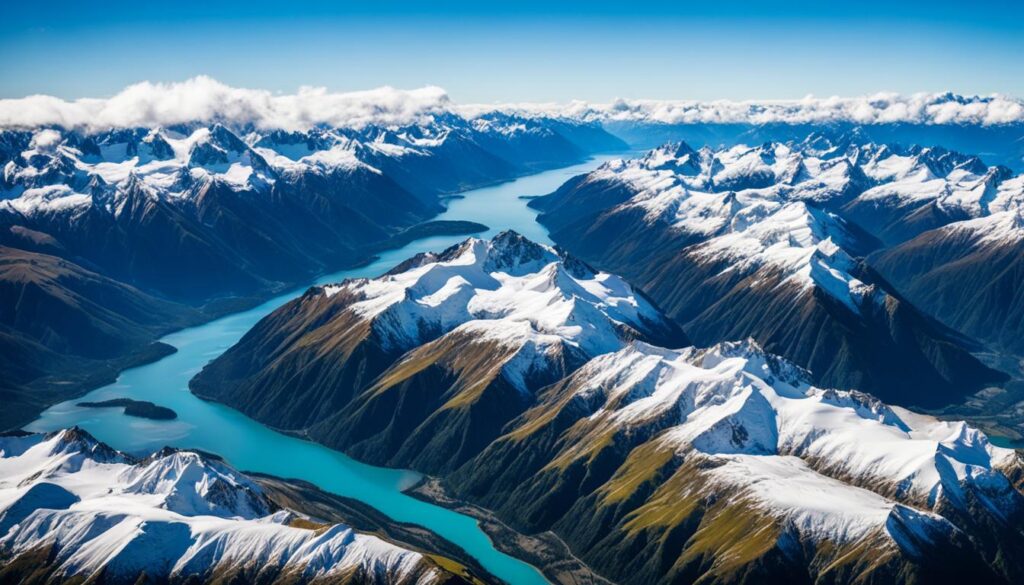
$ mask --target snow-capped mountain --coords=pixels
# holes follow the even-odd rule
[[[600,273],[560,252],[507,232],[489,241],[469,240],[441,253],[415,256],[382,277],[314,288],[268,317],[191,381],[194,392],[237,407],[267,423],[294,430],[369,462],[414,468],[437,476],[453,495],[491,510],[512,527],[530,534],[551,530],[596,571],[622,583],[850,580],[944,580],[973,577],[990,582],[1013,582],[1022,575],[1024,497],[1019,486],[1024,463],[1014,451],[993,447],[982,433],[961,422],[943,422],[886,404],[867,394],[815,386],[808,371],[765,351],[754,341],[718,343],[706,348],[664,349],[685,345],[666,318],[618,277]],[[836,216],[800,201],[769,205],[762,214],[736,212],[721,235],[707,240],[707,253],[723,254],[730,266],[749,261],[763,277],[765,265],[794,280],[786,295],[798,296],[803,287],[846,286],[848,314],[877,306],[902,327],[910,318],[874,285],[843,279],[843,246],[855,246],[858,235]]]
[[[452,467],[472,455],[498,432],[502,424],[534,402],[536,390],[573,370],[592,356],[615,351],[634,339],[674,345],[686,342],[680,330],[619,277],[594,271],[579,261],[508,231],[487,240],[470,239],[441,253],[415,256],[380,278],[355,280],[313,289],[259,322],[239,343],[209,365],[190,383],[195,393],[227,403],[274,427],[300,430],[329,445],[357,452],[374,461],[431,468]]]
[[[343,524],[328,525],[275,505],[259,484],[219,460],[194,452],[166,449],[139,460],[113,450],[78,428],[50,433],[0,436],[0,554],[5,559],[0,569],[4,581],[16,582],[23,578],[60,581],[97,579],[107,583],[135,583],[141,577],[168,583],[223,580],[246,582],[432,583],[464,581],[423,553],[403,548],[373,535],[360,533]]]
[[[648,212],[648,218],[677,223],[678,227],[713,231],[718,225],[681,224],[693,203],[678,211],[674,206],[691,193],[735,193],[752,197],[802,201],[837,212],[887,244],[902,242],[922,232],[955,221],[1019,208],[1024,201],[1024,178],[1001,166],[986,166],[979,158],[938,148],[899,147],[832,140],[812,135],[797,143],[768,143],[755,147],[742,145],[716,151],[706,147],[696,152],[684,143],[666,145],[634,160],[613,161],[581,180],[587,183],[609,183],[601,188],[611,190],[611,184],[621,185],[619,196],[589,202],[587,196],[574,196],[569,189],[538,204],[553,217],[546,219],[557,227],[580,218],[571,216],[570,209],[582,208],[581,216],[641,195],[637,202]],[[565,206],[564,215],[555,211]]]
[[[915,309],[861,261],[863,257],[882,246],[888,225],[911,231],[909,216],[924,205],[951,210],[946,217],[990,212],[1015,205],[1018,181],[1003,171],[987,169],[978,159],[936,149],[912,149],[902,154],[885,147],[848,145],[844,148],[812,138],[799,145],[767,144],[760,146],[696,151],[681,143],[665,146],[634,160],[610,162],[590,174],[572,180],[551,195],[530,202],[542,210],[540,221],[552,227],[554,240],[597,266],[622,274],[650,294],[700,344],[753,337],[769,349],[809,369],[820,385],[868,390],[888,400],[905,405],[936,406],[953,402],[982,385],[1002,378],[971,357],[957,337]],[[866,216],[859,211],[882,192],[905,193],[900,202]],[[969,178],[995,181],[989,191],[975,185],[956,190],[951,185],[965,185]]]
[[[513,421],[487,449],[445,479],[446,485],[463,497],[491,508],[524,531],[553,530],[598,571],[622,583],[727,582],[738,580],[789,581],[914,580],[948,582],[967,576],[990,582],[1013,582],[1022,575],[1024,497],[1017,482],[1024,464],[1017,452],[991,446],[983,434],[961,422],[943,422],[884,404],[867,394],[815,388],[804,370],[765,352],[750,341],[672,351],[637,342],[611,354],[600,355],[544,392],[541,402]]]
[[[912,148],[902,154],[884,146],[873,148],[865,147],[860,155],[866,159],[859,163],[874,184],[843,208],[844,216],[859,224],[890,245],[905,241],[925,231],[957,221],[1018,209],[1024,204],[1024,175],[1015,175],[1007,167],[989,167],[976,157],[963,155],[940,148]]]
[[[260,130],[194,123],[167,127],[117,129],[92,133],[56,128],[4,131],[0,159],[3,170],[0,215],[5,243],[30,247],[37,244],[8,233],[14,225],[49,235],[80,257],[102,268],[110,275],[182,300],[194,301],[228,293],[264,289],[276,282],[293,282],[313,272],[362,258],[367,245],[383,242],[399,230],[428,218],[439,210],[436,195],[509,178],[533,168],[573,162],[615,141],[592,144],[576,139],[571,123],[494,116],[470,121],[449,114],[412,127],[312,128],[304,131]],[[145,266],[161,264],[161,275],[147,274]]]
[[[398,230],[428,218],[437,210],[357,158],[350,149],[337,144],[294,161],[261,147],[252,147],[227,128],[218,125],[182,132],[160,129],[145,132],[114,131],[96,136],[63,135],[54,130],[42,130],[29,137],[29,149],[5,157],[5,199],[0,205],[4,241],[11,245],[62,256],[100,268],[106,275],[179,300],[198,304],[219,296],[256,293],[307,277],[311,273],[358,259],[367,244],[383,241]],[[57,245],[43,246],[9,231],[15,227],[49,235]],[[173,156],[158,159],[145,154],[147,137],[167,145]]]

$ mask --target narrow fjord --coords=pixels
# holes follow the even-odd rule
[[[362,501],[398,521],[422,525],[462,547],[491,573],[513,584],[546,582],[536,568],[497,551],[474,519],[402,494],[421,478],[416,472],[367,466],[331,449],[272,430],[226,406],[199,399],[188,391],[188,381],[207,363],[230,347],[261,318],[296,295],[295,291],[273,299],[257,307],[166,336],[162,341],[176,348],[177,352],[150,364],[125,371],[115,383],[96,390],[82,398],[54,405],[26,429],[32,431],[51,431],[78,425],[113,447],[132,453],[147,453],[167,445],[205,450],[224,457],[239,469],[308,481],[327,491]],[[571,177],[594,169],[612,156],[599,156],[579,165],[547,171],[494,186],[468,191],[451,200],[447,211],[437,219],[475,221],[490,227],[484,237],[511,228],[535,241],[548,243],[547,231],[537,221],[522,196],[548,194]],[[325,275],[317,280],[317,284],[338,282],[346,278],[376,276],[416,253],[447,248],[464,236],[433,236],[385,252],[366,266]],[[121,397],[149,401],[175,410],[179,418],[167,421],[149,420],[123,416],[119,409],[94,409],[78,406],[78,402],[94,402]]]

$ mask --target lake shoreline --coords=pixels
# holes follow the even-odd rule
[[[431,219],[412,226],[381,243],[366,246],[362,249],[359,259],[341,266],[334,270],[321,271],[300,282],[282,282],[275,286],[244,296],[234,295],[214,298],[195,308],[199,318],[180,327],[168,328],[142,350],[111,359],[99,370],[89,373],[87,379],[69,381],[37,381],[40,387],[50,389],[55,396],[50,400],[43,400],[37,403],[35,409],[0,430],[4,431],[21,429],[35,421],[46,409],[66,401],[80,398],[95,390],[114,384],[123,373],[132,369],[149,365],[176,352],[177,348],[160,340],[167,336],[256,308],[275,299],[289,294],[298,295],[312,286],[321,278],[342,271],[354,270],[370,265],[379,258],[378,253],[401,248],[418,239],[449,235],[471,235],[489,229],[487,225],[472,221]]]
[[[475,518],[479,526],[488,536],[496,549],[530,564],[538,569],[550,583],[557,585],[574,585],[580,583],[588,583],[600,585],[614,585],[612,581],[605,579],[572,553],[568,546],[555,534],[549,531],[535,535],[527,535],[517,531],[506,524],[491,511],[451,496],[438,478],[424,476],[421,481],[403,492],[415,498]]]
[[[131,416],[153,420],[173,420],[177,418],[177,413],[172,409],[158,405],[152,402],[146,401],[140,401],[127,398],[115,398],[107,400],[95,402],[80,402],[76,405],[87,408],[123,408],[123,414],[127,416]]]

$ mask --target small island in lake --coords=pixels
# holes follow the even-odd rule
[[[91,408],[124,407],[124,415],[151,419],[156,420],[171,420],[177,418],[177,414],[174,410],[146,401],[141,401],[125,398],[117,398],[98,402],[79,402],[78,406]]]

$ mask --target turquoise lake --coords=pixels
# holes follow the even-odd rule
[[[306,480],[327,491],[365,502],[396,520],[422,525],[462,547],[495,575],[515,585],[547,582],[533,566],[497,551],[474,519],[402,494],[421,477],[416,472],[367,466],[331,449],[276,432],[226,406],[199,400],[188,391],[188,381],[206,364],[232,345],[262,317],[305,290],[306,286],[247,311],[230,315],[197,327],[170,334],[162,339],[179,351],[152,364],[125,371],[116,382],[91,392],[84,397],[53,406],[25,429],[33,431],[48,431],[78,425],[117,449],[137,454],[150,452],[164,446],[199,449],[218,454],[238,469]],[[615,156],[600,156],[578,165],[539,173],[497,185],[465,192],[449,202],[448,210],[437,219],[470,220],[488,225],[491,229],[478,237],[488,237],[504,229],[513,229],[536,241],[550,243],[548,235],[520,196],[547,194],[573,176],[586,172]],[[461,236],[429,237],[383,253],[368,265],[323,276],[315,284],[333,283],[350,277],[378,276],[409,256],[426,251],[439,251],[465,238]],[[151,401],[177,411],[176,421],[154,421],[125,416],[118,408],[94,409],[75,406],[78,401],[99,401],[119,397]]]

